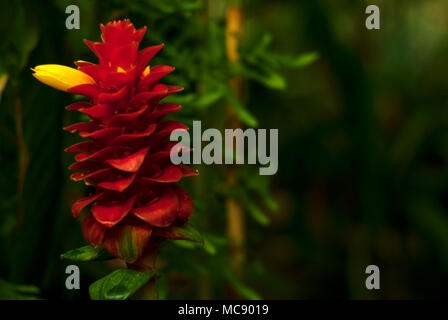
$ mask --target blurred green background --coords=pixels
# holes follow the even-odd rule
[[[236,184],[230,188],[226,182],[229,169],[222,166],[198,166],[201,176],[183,182],[197,204],[192,221],[205,237],[205,248],[182,242],[165,242],[162,248],[159,290],[162,298],[220,299],[224,298],[313,299],[317,298],[370,299],[447,298],[445,286],[448,282],[448,111],[447,107],[448,3],[444,0],[353,1],[349,0],[249,0],[238,3],[244,15],[244,33],[239,47],[240,61],[230,65],[226,55],[226,10],[238,2],[221,0],[50,1],[0,0],[0,79],[2,92],[0,108],[0,298],[88,299],[88,285],[117,267],[116,262],[94,262],[81,264],[81,290],[65,290],[65,267],[68,263],[59,259],[61,253],[84,245],[79,224],[70,214],[71,203],[88,191],[80,184],[69,180],[68,166],[74,159],[62,150],[80,138],[62,131],[62,127],[81,120],[80,116],[63,108],[75,98],[42,85],[32,77],[29,68],[39,64],[53,63],[73,66],[75,60],[97,61],[81,39],[99,40],[99,24],[128,16],[138,29],[146,24],[149,28],[141,46],[165,43],[165,48],[151,61],[151,65],[166,64],[176,66],[176,71],[165,79],[165,83],[183,86],[186,90],[172,99],[185,107],[175,117],[190,125],[192,120],[201,120],[205,127],[226,128],[226,108],[233,107],[243,126],[279,129],[279,171],[274,177],[260,177],[255,165],[236,169]],[[240,270],[234,270],[228,248],[230,240],[226,235],[225,200],[236,199],[244,208],[244,254]],[[365,28],[365,7],[375,3],[381,8],[381,30],[369,31]],[[370,291],[365,288],[365,268],[372,263],[381,269],[381,289]],[[81,15],[81,29],[67,31],[65,8],[71,4],[79,5]],[[229,82],[235,75],[243,79],[242,96],[235,99]]]

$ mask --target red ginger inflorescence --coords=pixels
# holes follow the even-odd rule
[[[88,115],[91,121],[73,124],[63,129],[89,139],[67,148],[67,152],[78,152],[75,156],[76,162],[69,167],[73,170],[80,170],[70,176],[74,181],[82,181],[96,189],[94,193],[75,202],[72,208],[73,217],[77,217],[84,208],[91,204],[90,213],[83,221],[82,230],[86,241],[93,246],[103,245],[111,254],[133,264],[143,253],[147,247],[155,246],[170,234],[170,227],[185,223],[190,217],[194,208],[193,201],[186,191],[176,184],[181,178],[196,175],[196,171],[181,164],[175,165],[170,162],[170,150],[178,142],[170,142],[168,138],[173,130],[188,128],[178,121],[163,120],[164,116],[181,109],[178,104],[160,102],[164,97],[183,90],[179,87],[159,83],[160,79],[175,69],[169,66],[161,65],[150,68],[147,63],[164,45],[159,45],[137,50],[147,27],[136,30],[128,19],[101,25],[102,42],[84,41],[99,58],[99,64],[77,61],[78,70],[73,69],[73,73],[80,72],[74,86],[66,85],[71,80],[63,81],[66,86],[63,90],[88,97],[91,102],[77,102],[68,106],[67,110],[75,110]],[[34,69],[36,78],[55,87],[53,78],[59,77],[52,70],[39,66]]]

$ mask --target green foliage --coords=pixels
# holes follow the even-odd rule
[[[15,0],[7,2],[1,2],[0,7],[2,26],[0,29],[0,35],[4,40],[0,45],[0,55],[2,58],[0,61],[0,74],[6,73],[15,74],[21,70],[28,61],[29,55],[36,45],[39,37],[39,25],[36,23],[31,11],[23,5],[21,0]],[[14,15],[7,13],[14,12]]]
[[[250,39],[241,46],[242,61],[235,66],[235,72],[242,74],[247,78],[256,81],[269,88],[277,90],[282,90],[286,89],[286,81],[284,77],[281,73],[281,67],[296,68],[303,68],[315,62],[318,58],[318,53],[312,52],[296,55],[275,53],[269,50],[272,40],[272,36],[266,33],[261,35],[255,33]]]
[[[106,260],[114,258],[114,257],[101,247],[95,247],[88,245],[83,247],[69,251],[60,255],[61,259],[66,260],[78,262],[92,261],[101,260]]]
[[[199,232],[195,227],[188,223],[187,224],[180,226],[175,226],[171,228],[170,227],[171,231],[174,235],[173,239],[186,240],[194,242],[202,246],[204,246],[204,240],[202,236]]]
[[[38,294],[39,296],[40,290],[36,286],[28,285],[20,285],[11,283],[4,280],[0,278],[0,300],[35,300],[39,299]]]
[[[232,94],[228,93],[225,97],[231,105],[236,114],[244,124],[251,127],[255,127],[259,124],[258,123],[257,119],[245,108],[239,100],[235,98]]]
[[[311,52],[296,56],[286,55],[275,55],[276,58],[278,62],[286,67],[297,68],[302,68],[310,65],[316,61],[319,57],[319,54],[316,52]]]
[[[260,300],[262,299],[260,295],[255,291],[251,288],[246,285],[238,279],[238,277],[229,270],[226,274],[226,276],[229,282],[233,287],[239,294],[243,299],[254,300]]]
[[[91,299],[96,300],[125,300],[129,298],[143,286],[154,276],[154,272],[139,272],[134,270],[124,269],[118,269],[90,285],[89,292]]]

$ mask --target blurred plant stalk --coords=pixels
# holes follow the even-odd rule
[[[230,241],[230,252],[231,264],[237,276],[241,279],[242,273],[242,265],[244,258],[245,226],[244,228],[244,213],[242,205],[233,197],[229,196],[226,200],[227,235]],[[243,14],[241,1],[228,1],[226,11],[226,50],[228,61],[232,64],[236,63],[239,59],[238,48],[240,40],[242,36],[243,28]],[[243,91],[243,80],[242,76],[236,76],[230,80],[229,85],[233,92],[235,99],[241,99]],[[240,128],[242,124],[231,106],[227,106],[227,128]],[[235,169],[229,168],[227,174],[227,182],[228,188],[230,191],[236,182]],[[232,292],[232,295],[237,294]]]
[[[16,222],[15,226],[12,231],[17,233],[21,226],[23,221],[24,211],[23,192],[25,180],[29,163],[29,154],[27,146],[24,138],[23,121],[22,101],[20,95],[18,86],[15,91],[16,98],[15,99],[15,116],[16,132],[18,149],[18,153],[19,170],[18,174],[17,195],[18,202]]]

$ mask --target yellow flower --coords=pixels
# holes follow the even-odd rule
[[[88,84],[95,84],[95,80],[88,75],[76,69],[69,67],[61,65],[54,64],[38,65],[34,68],[30,68],[34,72],[33,76],[43,83],[54,88],[59,90],[66,91],[71,88],[79,85]]]

